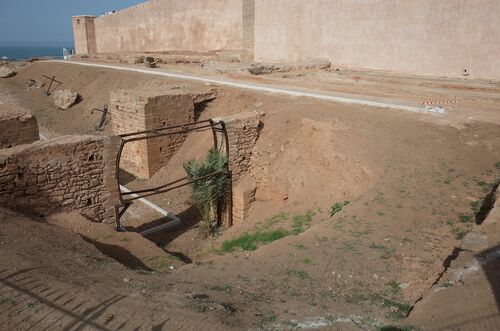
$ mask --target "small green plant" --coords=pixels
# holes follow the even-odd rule
[[[389,308],[389,312],[387,313],[387,317],[393,319],[405,319],[408,315],[412,308],[412,305],[408,304],[409,303],[395,301],[387,299],[383,299],[383,306]]]
[[[469,232],[469,230],[465,229],[453,228],[452,231],[453,234],[456,239],[459,240],[463,239]]]
[[[330,213],[330,217],[332,217],[339,212],[346,206],[350,204],[350,201],[346,201],[342,202],[338,202],[331,206]]]
[[[481,200],[478,200],[470,202],[471,209],[474,214],[476,214],[480,211],[481,205]]]
[[[202,219],[200,223],[201,233],[206,237],[210,236],[214,231],[219,221],[217,213],[218,207],[225,197],[229,184],[229,178],[227,174],[223,173],[212,176],[209,175],[226,170],[228,158],[215,149],[211,149],[204,161],[191,160],[184,163],[184,168],[190,180],[197,180],[191,183],[192,193],[192,200],[199,209]]]
[[[381,244],[377,244],[373,243],[369,245],[370,248],[379,250],[383,252],[382,258],[388,258],[394,254],[396,250],[396,249],[391,247],[387,247]]]
[[[286,271],[288,275],[292,275],[297,277],[302,280],[309,279],[311,279],[310,278],[309,274],[305,271],[294,269],[289,269]]]
[[[473,216],[469,214],[460,213],[458,217],[459,217],[460,222],[465,223],[469,223],[473,221]]]
[[[301,262],[305,264],[312,264],[312,260],[308,258],[303,258]]]
[[[390,292],[394,295],[398,295],[400,293],[401,289],[399,286],[399,283],[393,280],[386,284],[389,286],[390,290]]]
[[[496,169],[499,169],[500,171],[500,162],[496,162],[498,163],[494,163],[496,164],[494,165]]]
[[[305,227],[309,227],[311,222],[314,215],[314,213],[308,210],[305,214],[301,215],[297,215],[293,216],[292,221],[292,233],[295,235],[299,234],[305,231]]]

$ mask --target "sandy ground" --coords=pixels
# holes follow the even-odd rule
[[[161,297],[167,315],[171,306],[193,319],[193,324],[182,324],[194,330],[200,319],[214,328],[265,329],[286,329],[318,327],[328,329],[369,329],[388,324],[405,324],[406,310],[431,287],[445,269],[443,264],[466,232],[481,227],[474,222],[474,210],[500,177],[500,145],[497,85],[484,82],[461,83],[465,88],[457,88],[457,81],[444,81],[440,87],[410,78],[399,78],[404,84],[392,77],[371,78],[370,93],[384,95],[391,89],[396,97],[405,99],[411,89],[416,95],[441,94],[448,98],[458,91],[480,88],[470,107],[458,108],[459,116],[449,115],[442,117],[336,104],[303,98],[287,97],[223,88],[218,99],[207,106],[200,118],[209,118],[249,110],[265,112],[264,126],[256,146],[250,175],[258,184],[257,199],[247,223],[224,231],[217,238],[207,241],[196,239],[195,213],[189,203],[189,191],[154,198],[160,206],[173,209],[189,226],[153,239],[168,251],[180,253],[195,262],[158,274],[129,270],[107,259],[105,268],[93,261],[88,262],[90,270],[75,267],[74,273],[57,273],[52,269],[39,273],[45,277],[57,277],[66,287],[78,289],[80,285],[72,275],[78,273],[86,281],[91,279],[127,297],[137,308],[136,312],[148,312],[155,303],[130,294],[129,284],[115,279],[124,272],[155,298]],[[0,81],[0,98],[5,101],[18,103],[35,113],[43,129],[56,135],[90,132],[98,121],[98,114],[91,115],[89,110],[109,102],[109,90],[116,88],[132,88],[146,84],[174,85],[187,83],[135,74],[57,64],[36,63],[20,71],[16,77]],[[281,212],[291,215],[282,219],[282,226],[287,227],[295,214],[303,214],[309,211],[314,213],[310,228],[301,234],[284,238],[251,252],[216,253],[222,242],[254,229],[267,219]],[[55,242],[35,241],[36,247],[25,247],[33,234],[19,230],[20,216],[7,216],[1,231],[6,244],[0,247],[6,269],[47,265],[56,268],[65,254],[53,253],[50,259],[28,259],[25,253],[32,249],[39,250],[35,256],[42,256],[53,247],[69,244],[66,236]],[[55,110],[51,99],[44,97],[41,90],[27,91],[25,80],[49,73],[64,82],[64,88],[75,88],[83,97],[83,101],[68,112]],[[182,160],[197,155],[206,148],[196,137],[191,137],[169,166],[166,175],[177,176]],[[343,211],[330,218],[329,211],[332,204],[346,200],[352,201]],[[92,247],[82,243],[72,254],[84,257]],[[166,174],[159,174],[147,183],[135,181],[126,184],[132,187],[160,181]],[[52,233],[52,228],[43,223],[37,223],[40,232]],[[170,295],[169,286],[175,287],[176,295]],[[104,292],[94,297],[105,300]],[[131,214],[127,222],[137,222]],[[350,78],[341,82],[349,87]],[[493,303],[489,308],[499,312]],[[145,314],[139,320],[149,321]],[[87,283],[84,288],[92,288],[93,284]],[[299,84],[308,84],[306,78]]]

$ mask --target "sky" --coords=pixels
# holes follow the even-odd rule
[[[73,45],[73,35],[72,30],[71,17],[77,15],[101,15],[107,11],[123,9],[133,5],[145,2],[145,0],[0,0],[0,45],[24,45],[31,46],[35,45],[54,46],[69,46]]]

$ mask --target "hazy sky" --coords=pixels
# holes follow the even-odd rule
[[[59,46],[73,43],[71,16],[78,15],[101,15],[106,11],[122,9],[140,3],[145,2],[145,0],[0,0],[0,45],[13,44],[11,43],[30,44],[35,42],[47,45],[51,43]]]

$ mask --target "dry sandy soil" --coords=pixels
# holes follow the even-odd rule
[[[95,247],[108,252],[96,238],[90,240],[49,224],[43,219],[31,219],[2,210],[0,257],[2,273],[0,305],[4,311],[0,316],[8,329],[55,329],[67,327],[97,329],[200,329],[282,329],[313,328],[348,330],[371,329],[390,324],[406,325],[405,319],[412,306],[438,279],[449,263],[449,257],[465,233],[481,226],[476,224],[476,214],[483,200],[500,178],[500,119],[499,84],[484,82],[463,82],[383,76],[378,75],[361,89],[369,95],[392,95],[404,100],[409,94],[454,96],[457,90],[474,99],[451,114],[439,117],[358,106],[348,106],[305,98],[286,97],[219,87],[219,97],[205,108],[200,118],[210,118],[250,110],[264,112],[264,127],[257,142],[249,176],[258,183],[257,200],[252,207],[248,222],[220,232],[215,238],[204,240],[197,237],[197,211],[189,204],[189,190],[155,197],[153,202],[180,215],[185,225],[150,238],[178,260],[155,266],[156,271],[128,268],[101,254]],[[196,84],[110,70],[79,67],[70,64],[36,63],[23,68],[14,78],[0,81],[0,98],[31,110],[38,119],[42,133],[52,136],[93,131],[101,114],[90,114],[90,109],[109,103],[109,90],[149,85],[169,87],[188,84],[195,88]],[[44,97],[42,89],[26,90],[26,79],[40,79],[42,74],[55,75],[65,88],[74,88],[84,99],[69,111],[56,110],[50,98]],[[291,229],[298,221],[301,226],[301,232],[249,251],[221,252],[223,242],[255,230]],[[147,182],[130,179],[127,185],[133,188],[160,182],[180,174],[183,160],[202,155],[207,147],[203,139],[192,136],[166,168]],[[124,222],[132,228],[155,220],[153,215],[131,211]],[[310,84],[303,77],[300,83],[284,80],[291,85],[331,88],[318,81]],[[329,210],[335,203],[352,202],[332,217]],[[121,238],[111,244],[123,256],[131,253],[119,249]],[[352,91],[351,78],[339,82]],[[88,303],[79,306],[71,296]],[[331,73],[326,73],[321,79],[331,79]]]

